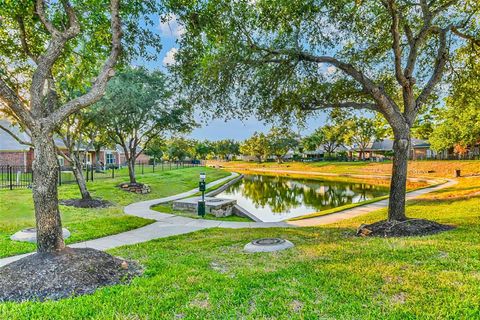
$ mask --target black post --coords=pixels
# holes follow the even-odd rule
[[[155,173],[155,160],[154,158],[153,163],[152,172]]]
[[[86,178],[87,183],[89,180],[89,171],[87,163],[85,168]]]
[[[114,165],[110,168],[112,168],[112,179],[116,178],[115,177],[115,166]]]
[[[91,165],[91,181],[94,181],[94,167],[95,166]]]
[[[12,166],[8,166],[7,168],[9,177],[10,190],[13,190],[13,183],[12,170]]]
[[[142,176],[144,173],[144,163],[143,162],[141,163],[142,169]]]
[[[62,171],[60,166],[59,168],[59,174],[58,181],[60,187],[62,184]]]

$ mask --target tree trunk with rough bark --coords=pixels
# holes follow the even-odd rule
[[[136,179],[135,168],[135,157],[132,157],[132,156],[127,160],[129,175],[130,183],[137,183]]]
[[[76,155],[73,155],[72,158],[74,162],[73,165],[73,173],[77,182],[77,184],[83,200],[88,200],[92,199],[87,187],[84,175],[83,176],[82,166],[81,162]]]
[[[57,188],[59,169],[56,150],[51,132],[43,132],[40,130],[32,130],[32,142],[34,146],[33,177],[33,197],[35,210],[37,234],[37,251],[42,253],[59,251],[65,248],[62,230],[61,220],[58,203],[58,197]]]
[[[411,142],[410,134],[407,130],[405,133],[395,135],[393,148],[394,152],[392,174],[390,188],[390,194],[388,212],[388,221],[403,221],[407,219],[405,211],[406,189],[407,175],[408,159]]]

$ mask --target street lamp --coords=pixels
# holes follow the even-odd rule
[[[198,201],[198,215],[204,217],[206,211],[205,200],[206,182],[205,183],[206,177],[206,173],[202,172],[200,174],[199,189],[202,193],[202,197],[201,200]]]

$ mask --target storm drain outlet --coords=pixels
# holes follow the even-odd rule
[[[247,252],[271,252],[278,251],[290,248],[294,246],[294,244],[288,240],[277,238],[265,238],[261,239],[257,239],[245,245],[244,250]]]

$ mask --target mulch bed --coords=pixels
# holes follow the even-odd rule
[[[127,283],[134,277],[142,274],[142,270],[137,263],[114,257],[104,252],[87,248],[77,249],[67,248],[57,253],[38,253],[31,255],[0,268],[0,302],[11,301],[19,302],[29,300],[45,301],[43,300],[56,300],[73,296],[90,294],[101,287]]]
[[[99,199],[67,199],[69,200],[64,200],[60,201],[60,204],[67,206],[72,206],[78,208],[106,208],[114,205],[110,202],[105,200]]]
[[[433,221],[422,219],[409,219],[404,221],[392,221],[384,220],[367,225],[363,223],[357,230],[356,235],[365,237],[369,236],[386,237],[397,237],[420,236],[430,235],[454,229],[456,227],[442,224]]]

